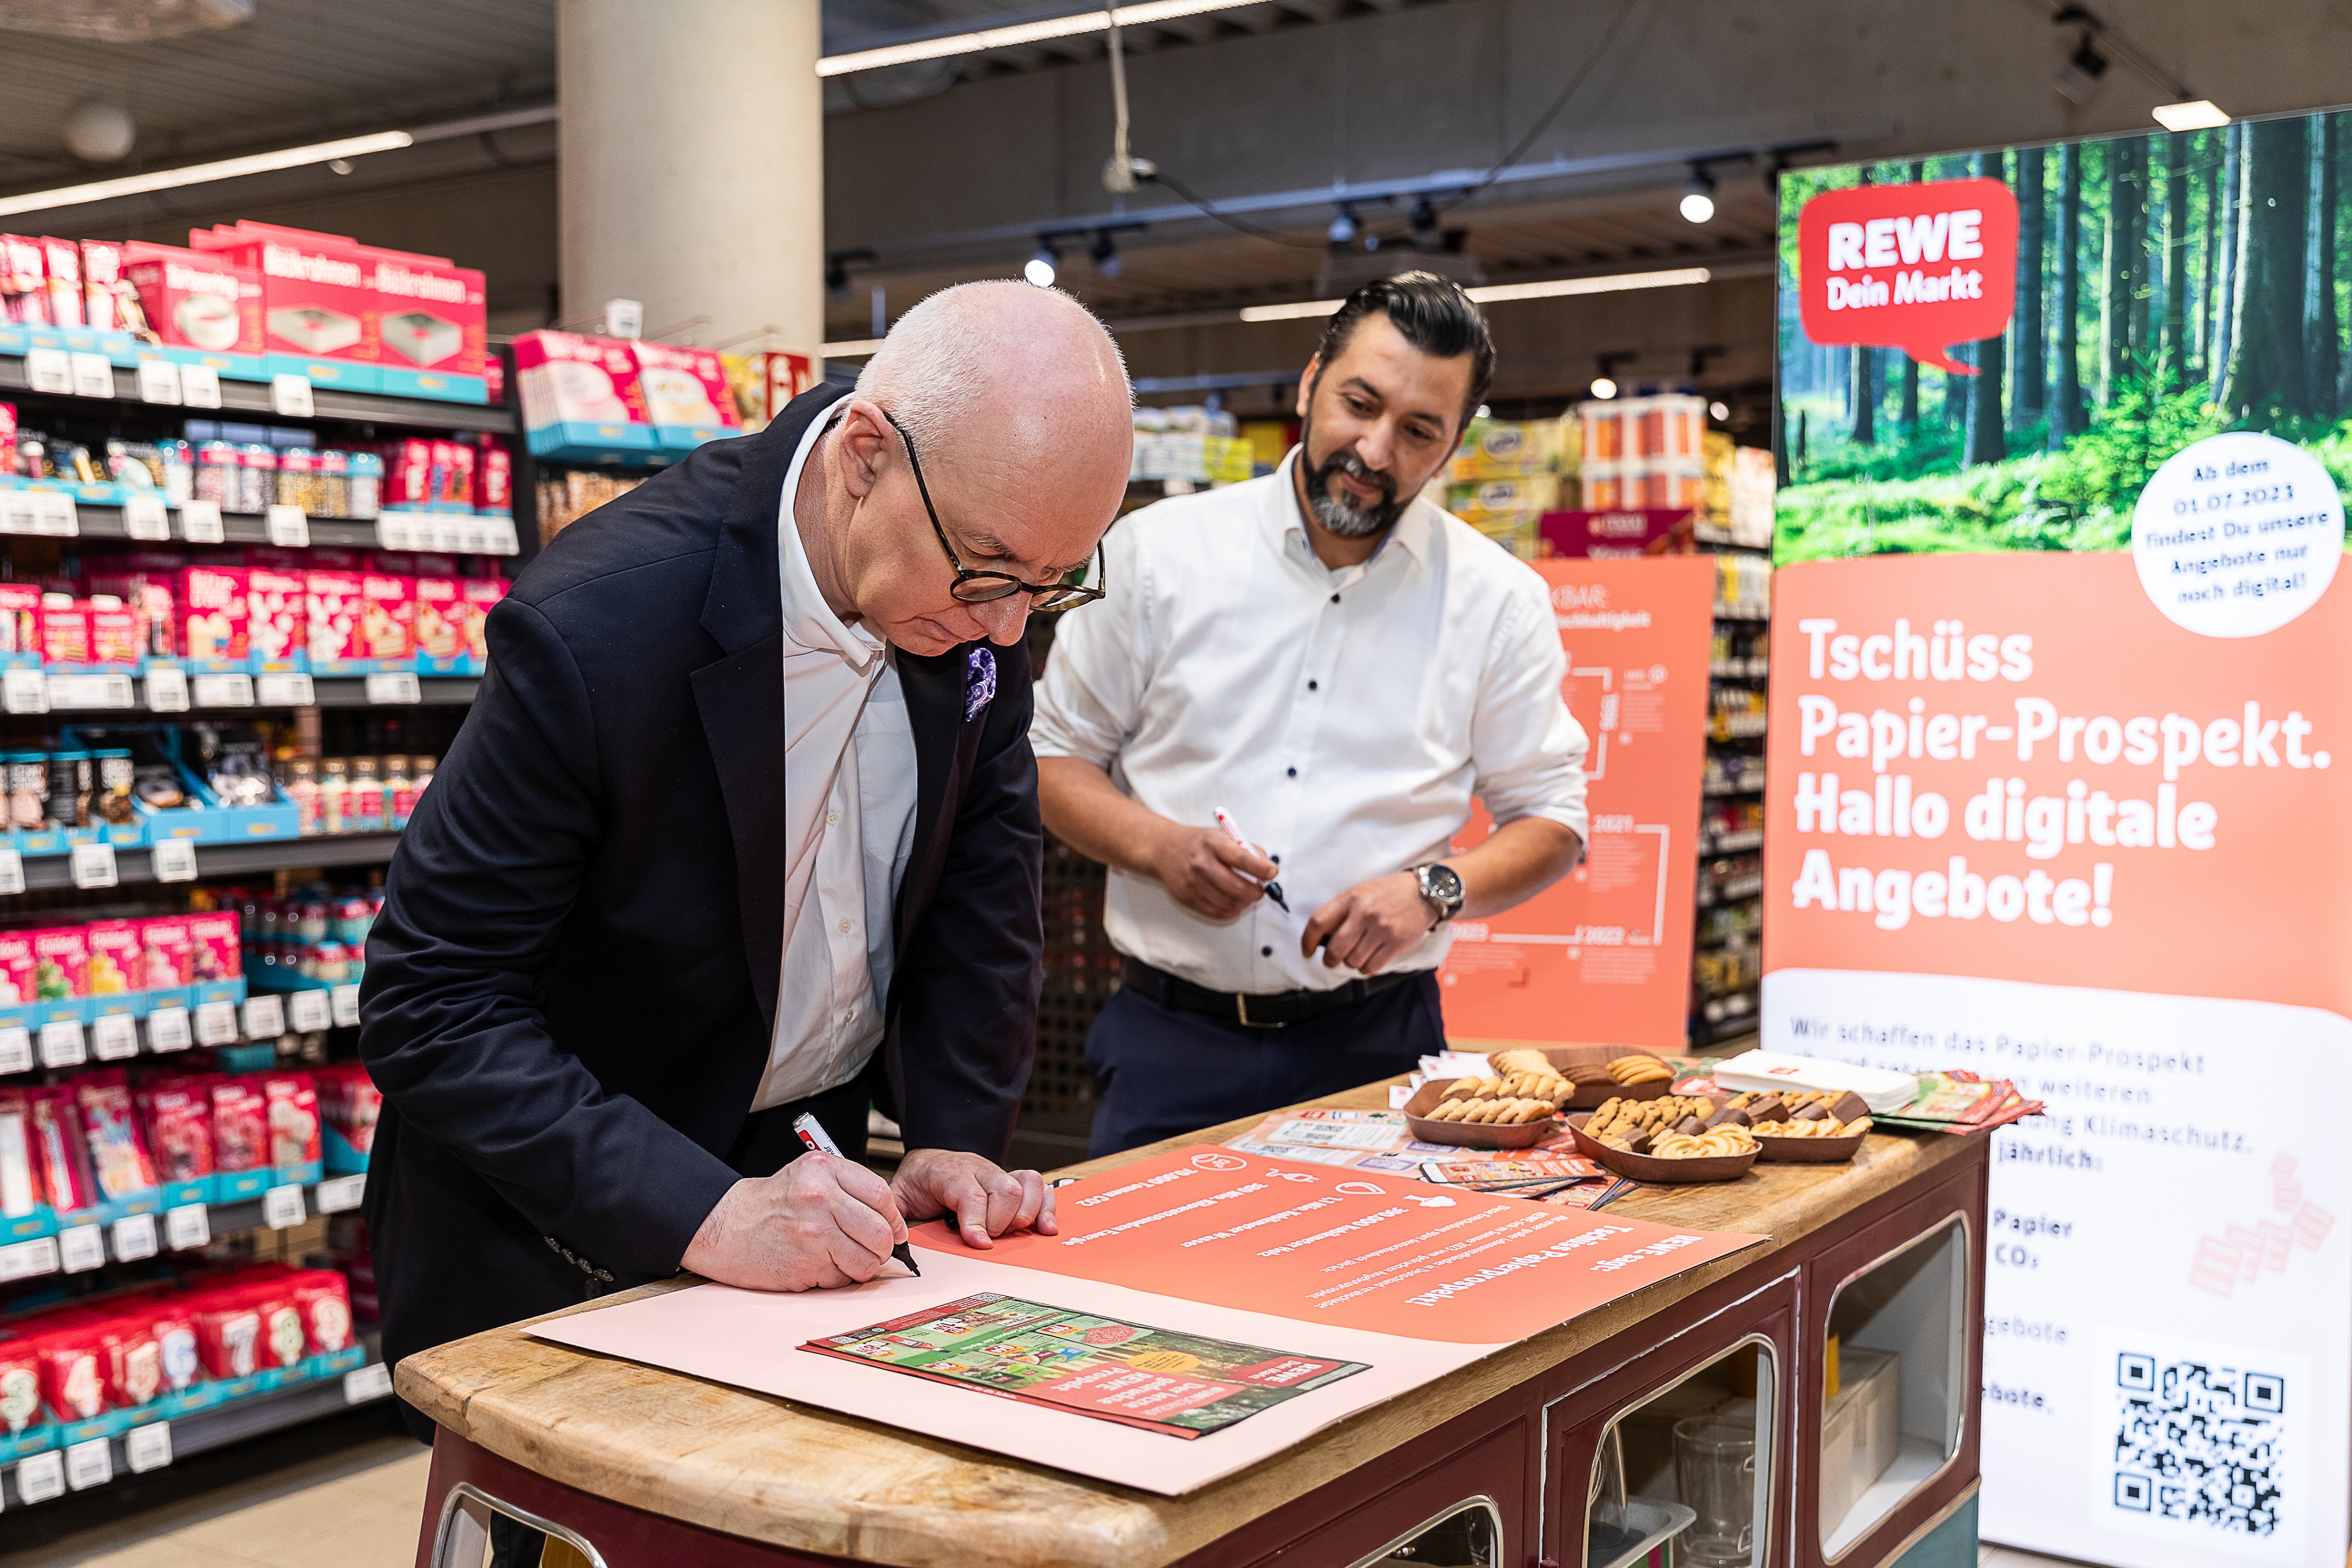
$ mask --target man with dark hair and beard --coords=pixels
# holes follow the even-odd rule
[[[1086,1057],[1098,1093],[1091,1152],[1098,1155],[1404,1071],[1445,1042],[1436,978],[1456,916],[1490,916],[1531,898],[1576,865],[1586,829],[1582,731],[1562,701],[1565,660],[1543,579],[1420,492],[1446,465],[1491,380],[1495,352],[1480,310],[1453,281],[1420,271],[1367,284],[1334,314],[1299,385],[1300,441],[1271,477],[1157,504],[1117,525],[1104,542],[1106,597],[1063,618],[1038,694],[1033,731],[1045,824],[1064,842],[1110,867],[1105,925],[1124,960],[1120,986],[1091,1029]],[[1468,852],[1448,853],[1477,797],[1497,829]]]

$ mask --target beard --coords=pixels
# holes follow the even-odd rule
[[[1350,447],[1330,454],[1306,477],[1306,495],[1310,510],[1322,526],[1340,538],[1362,540],[1391,529],[1412,498],[1399,498],[1393,478],[1364,464]],[[1369,506],[1359,506],[1342,491],[1335,493],[1328,483],[1333,476],[1340,474],[1380,489],[1382,500]],[[1311,447],[1312,429],[1310,421],[1301,432],[1302,462]]]

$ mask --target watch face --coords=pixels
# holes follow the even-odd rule
[[[1457,873],[1449,867],[1436,863],[1425,868],[1424,876],[1426,888],[1431,896],[1448,904],[1458,903],[1463,896],[1463,883]]]

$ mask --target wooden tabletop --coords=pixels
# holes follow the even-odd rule
[[[408,1357],[396,1369],[397,1392],[456,1434],[548,1478],[643,1510],[774,1545],[910,1568],[1152,1568],[1176,1560],[1613,1336],[1633,1331],[1652,1314],[1759,1260],[1752,1248],[1654,1285],[1333,1426],[1265,1463],[1186,1497],[1167,1499],[1025,1464],[811,1406],[550,1343],[507,1326]],[[1775,1250],[1903,1183],[1967,1153],[1962,1137],[1874,1134],[1846,1165],[1759,1164],[1736,1183],[1636,1191],[1610,1212],[1704,1229],[1767,1233]],[[1261,1120],[1256,1116],[1070,1168],[1076,1175],[1115,1167],[1172,1148],[1239,1136]],[[1315,1103],[1361,1109],[1386,1108],[1386,1086],[1380,1083]],[[685,1276],[569,1310],[585,1310],[698,1283]]]

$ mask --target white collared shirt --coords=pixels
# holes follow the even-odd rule
[[[1586,836],[1584,732],[1562,700],[1567,664],[1543,579],[1458,519],[1416,498],[1368,562],[1333,572],[1315,555],[1295,500],[1294,451],[1271,477],[1156,504],[1123,520],[1104,541],[1107,598],[1063,615],[1037,695],[1032,742],[1038,756],[1076,756],[1105,768],[1125,794],[1174,822],[1210,828],[1221,805],[1277,864],[1289,913],[1265,899],[1232,923],[1213,922],[1180,907],[1155,879],[1110,871],[1105,928],[1119,951],[1205,987],[1254,994],[1337,986],[1355,977],[1297,951],[1305,922],[1323,902],[1360,882],[1444,857],[1480,798],[1497,824],[1538,816]],[[1402,971],[1435,967],[1451,945],[1446,925],[1390,966]]]
[[[892,923],[896,891],[911,852],[917,787],[915,750],[891,648],[859,626],[845,626],[825,603],[814,578],[793,514],[804,464],[830,420],[818,419],[803,437],[785,479],[779,513],[786,763],[781,803],[786,824],[785,933],[772,1052],[751,1109],[763,1110],[824,1091],[855,1079],[879,1045],[894,960]]]

